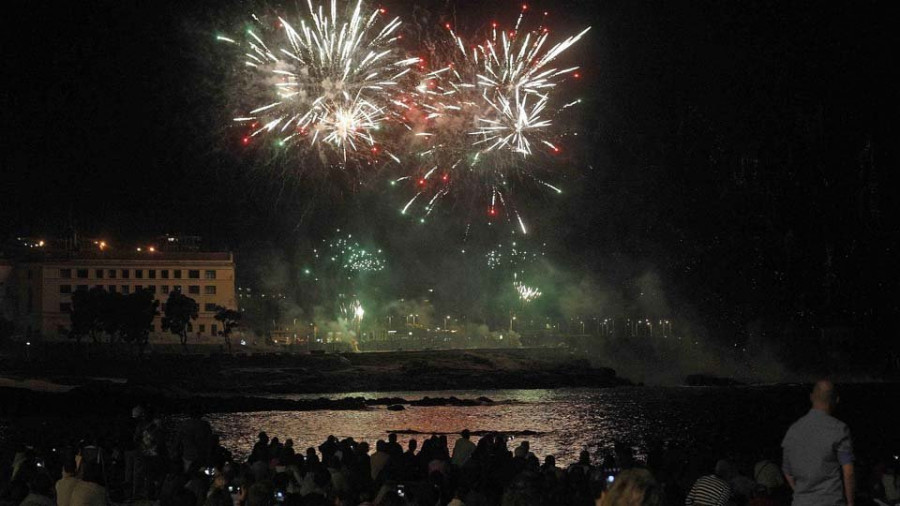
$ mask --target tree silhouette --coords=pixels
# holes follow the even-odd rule
[[[118,331],[121,338],[126,342],[137,345],[139,353],[143,352],[149,341],[149,335],[154,317],[159,314],[157,310],[159,303],[151,292],[147,290],[140,290],[130,295],[121,297],[119,325]]]
[[[197,302],[193,299],[184,295],[178,291],[173,291],[170,294],[166,303],[164,312],[165,316],[162,320],[162,328],[174,334],[179,336],[181,344],[186,347],[187,342],[188,326],[192,320],[196,320],[198,316],[199,306]]]
[[[234,329],[240,325],[241,321],[241,314],[239,311],[230,309],[220,306],[216,306],[216,314],[214,318],[218,321],[222,323],[222,329],[218,332],[223,338],[228,352],[231,352],[231,345],[230,336]]]
[[[80,343],[83,337],[89,336],[93,342],[97,342],[105,329],[104,320],[104,311],[110,304],[109,293],[99,287],[95,287],[88,290],[78,290],[72,296],[72,305],[70,314],[71,328],[69,336]]]

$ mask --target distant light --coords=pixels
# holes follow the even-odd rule
[[[247,344],[247,342],[246,341],[242,339],[240,342],[241,346],[246,346]]]
[[[150,246],[148,249],[149,253],[150,251],[151,253],[156,251],[155,248],[156,247]]]
[[[31,342],[29,341],[27,341],[26,344],[26,346],[31,346]]]
[[[45,244],[46,243],[42,240],[41,239],[38,243],[39,248],[40,247],[43,247]]]
[[[143,250],[139,247],[137,247],[136,250],[137,252],[141,252]]]
[[[105,241],[100,241],[98,247],[99,245],[99,249],[101,250],[105,249],[107,245]]]

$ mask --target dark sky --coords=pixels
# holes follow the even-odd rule
[[[575,148],[578,166],[565,177],[567,199],[535,197],[531,212],[564,264],[622,284],[649,266],[660,275],[674,298],[691,302],[703,318],[730,332],[763,323],[783,332],[806,313],[861,328],[884,327],[897,311],[897,191],[898,87],[895,80],[897,19],[889,2],[675,1],[614,0],[534,3],[532,9],[551,11],[550,26],[565,33],[587,25],[594,27],[575,52],[586,72],[576,91],[587,99],[580,113],[587,142]],[[283,184],[221,146],[218,75],[225,64],[210,42],[214,29],[239,26],[244,3],[106,1],[19,3],[5,14],[2,99],[4,148],[0,234],[59,235],[73,225],[83,233],[129,240],[170,231],[202,234],[209,243],[242,250],[262,241],[282,247],[306,236],[323,236],[331,227],[379,224],[381,237],[400,234],[406,251],[420,243],[434,254],[458,247],[450,222],[426,233],[394,232],[389,227],[410,228],[396,219],[397,196],[318,184]],[[490,8],[463,1],[423,4],[432,11],[456,9],[457,22],[471,16],[509,18],[519,9],[516,2],[492,3]],[[391,11],[402,16],[412,11],[408,4],[387,2]]]

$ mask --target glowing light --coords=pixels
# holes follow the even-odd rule
[[[274,144],[298,155],[308,165],[313,160],[324,162],[323,166],[353,162],[359,165],[367,164],[380,150],[369,150],[375,143],[375,133],[384,122],[397,117],[396,97],[403,92],[403,79],[419,59],[404,57],[397,44],[400,21],[398,17],[385,22],[382,17],[387,11],[383,6],[367,11],[363,0],[346,4],[334,0],[320,5],[307,0],[308,12],[298,14],[296,19],[265,20],[253,15],[254,24],[245,31],[243,38],[218,36],[218,40],[237,46],[242,54],[244,73],[248,76],[235,87],[233,95],[236,108],[248,111],[233,119],[239,124],[249,126],[250,132],[241,141],[246,146],[257,136],[274,136],[280,141]]]
[[[472,192],[490,197],[489,217],[497,216],[501,208],[524,233],[525,227],[514,200],[519,183],[544,183],[538,174],[547,168],[539,158],[561,152],[551,141],[561,135],[556,125],[560,111],[579,102],[564,99],[563,80],[579,68],[558,65],[559,57],[579,41],[589,29],[585,29],[554,44],[542,25],[531,31],[522,28],[528,5],[523,3],[514,30],[499,30],[497,22],[491,22],[490,34],[480,43],[474,43],[452,30],[452,24],[445,24],[430,58],[434,63],[431,70],[423,69],[417,88],[416,101],[423,118],[415,135],[421,167],[440,167],[448,184],[423,188],[421,173],[411,175],[418,183],[417,194],[425,194],[419,201],[426,216],[443,200],[464,193],[470,202]],[[416,198],[412,197],[403,209],[408,209]],[[543,143],[551,149],[540,149]]]

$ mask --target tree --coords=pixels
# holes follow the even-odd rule
[[[141,290],[127,296],[122,296],[120,307],[118,332],[121,338],[126,342],[135,344],[138,348],[139,353],[143,353],[144,349],[147,344],[154,317],[159,314],[157,310],[159,303],[151,292],[147,290]]]
[[[196,320],[198,316],[199,306],[197,302],[193,299],[184,295],[178,291],[171,292],[165,305],[164,312],[165,316],[162,320],[162,328],[174,334],[179,336],[181,344],[186,347],[188,331],[188,326],[192,320]]]
[[[95,342],[99,341],[100,334],[104,331],[106,326],[103,320],[103,312],[110,304],[108,292],[99,287],[95,287],[89,290],[78,290],[72,296],[72,303],[70,315],[71,327],[69,337],[76,339],[80,344],[82,337],[89,336]]]
[[[216,314],[214,319],[222,323],[222,329],[218,332],[224,339],[227,351],[231,353],[231,345],[230,336],[234,329],[240,325],[242,315],[239,311],[230,309],[220,306],[216,306]]]

